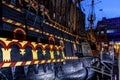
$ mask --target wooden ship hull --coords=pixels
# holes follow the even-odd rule
[[[43,12],[44,11],[40,11],[37,15],[34,9],[35,6],[31,7],[28,7],[27,2],[23,3],[21,2],[20,4],[20,1],[27,1],[25,0],[19,0],[15,2],[11,0],[2,0],[2,18],[0,27],[0,79],[7,80],[54,80],[58,79],[65,80],[82,80],[87,79],[93,76],[94,75],[94,71],[90,70],[89,66],[91,65],[95,58],[91,57],[80,57],[76,55],[76,53],[80,53],[77,55],[83,55],[82,52],[82,48],[81,43],[85,41],[85,37],[81,38],[79,35],[79,33],[77,34],[71,31],[72,28],[68,28],[63,26],[57,22],[56,22],[50,18],[51,14],[50,10],[49,12],[49,16],[45,11],[43,16],[42,14]],[[47,10],[45,9],[41,7],[41,9]]]

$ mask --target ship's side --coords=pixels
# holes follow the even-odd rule
[[[79,10],[81,9],[76,9],[77,11],[75,12],[81,13],[82,17],[79,15],[77,15],[78,19],[75,20],[77,21],[81,20],[81,25],[80,24],[79,22],[75,24],[78,26],[80,25],[81,27],[75,27],[73,23],[74,23],[73,18],[72,9],[74,9],[74,3],[70,1],[66,0],[67,2],[64,1],[55,3],[54,0],[50,0],[49,2],[50,6],[47,6],[47,0],[46,1],[42,0],[41,1],[36,3],[34,0],[2,0],[2,19],[0,27],[0,73],[1,79],[12,80],[43,80],[50,79],[48,80],[61,79],[78,79],[82,80],[92,76],[93,74],[95,72],[88,68],[92,63],[94,59],[93,57],[87,57],[85,58],[80,56],[86,55],[84,56],[86,56],[90,54],[90,46],[85,41],[86,38],[84,32],[85,31],[84,26],[84,22],[82,22],[85,18],[84,14],[80,11]],[[60,2],[62,6],[63,5],[68,3],[70,4],[64,7],[66,7],[72,5],[70,9],[70,10],[67,8],[71,12],[64,14],[66,8],[60,9],[58,5]],[[57,16],[61,16],[61,18],[55,17],[52,18],[53,15]],[[58,7],[56,8],[52,7],[53,4]],[[39,2],[39,6],[34,6],[38,4]],[[59,10],[57,14],[57,9]],[[54,11],[56,11],[55,15]],[[85,53],[87,54],[83,54],[83,52]]]

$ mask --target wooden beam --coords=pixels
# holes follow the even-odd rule
[[[73,29],[75,33],[76,31],[76,2],[78,1],[74,0],[74,26]]]

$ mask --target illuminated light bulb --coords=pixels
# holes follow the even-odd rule
[[[53,24],[50,24],[50,26],[53,26]]]
[[[39,32],[38,28],[36,31],[37,32]]]

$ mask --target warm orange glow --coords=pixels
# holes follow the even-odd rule
[[[116,42],[114,45],[115,53],[116,57],[118,55],[119,47],[119,46]]]

